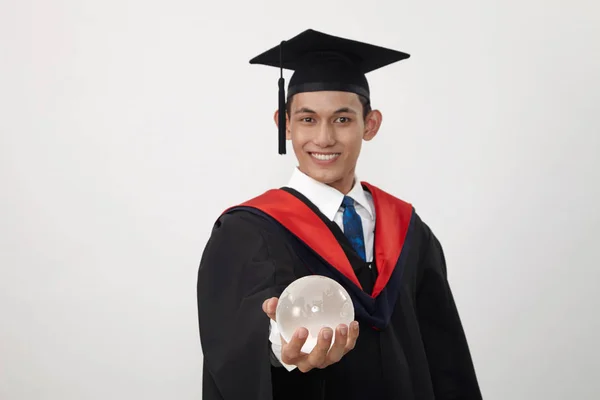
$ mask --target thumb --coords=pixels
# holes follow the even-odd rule
[[[278,298],[274,297],[273,298],[267,299],[263,304],[263,310],[269,317],[271,319],[276,322],[276,311],[278,302]]]

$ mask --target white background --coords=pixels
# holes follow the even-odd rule
[[[308,28],[410,52],[412,58],[369,75],[374,104],[385,116],[378,138],[364,147],[358,176],[412,203],[441,240],[447,255],[450,278],[468,335],[485,399],[596,399],[600,397],[598,253],[600,234],[600,7],[596,1],[394,1],[206,2],[183,0],[77,0],[35,1],[1,0],[0,9],[0,396],[1,400],[200,399],[202,355],[198,336],[195,291],[198,264],[213,221],[224,208],[286,182],[295,163],[293,155],[278,156],[273,113],[277,103],[277,69],[249,65],[247,60]]]

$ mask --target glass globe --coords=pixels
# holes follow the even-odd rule
[[[351,297],[339,283],[328,277],[317,275],[311,275],[295,280],[285,289],[279,298],[276,314],[277,326],[283,338],[289,343],[295,331],[299,328],[303,327],[307,329],[309,333],[308,337],[302,349],[304,353],[310,353],[316,344],[320,330],[325,327],[330,327],[333,331],[332,345],[335,339],[336,328],[340,323],[349,326],[354,319],[354,309]]]

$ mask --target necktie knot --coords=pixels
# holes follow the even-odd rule
[[[344,196],[342,203],[343,207],[346,208],[354,207],[354,199],[350,198],[352,197]]]

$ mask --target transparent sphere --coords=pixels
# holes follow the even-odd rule
[[[339,324],[349,325],[354,319],[354,309],[351,297],[343,287],[333,279],[318,275],[312,275],[298,279],[290,284],[283,292],[279,298],[276,314],[277,326],[283,338],[289,343],[296,329],[303,327],[309,331],[309,335],[302,349],[303,353],[310,353],[316,344],[320,330],[325,327],[331,328],[334,334],[331,344],[335,339],[335,330]]]

